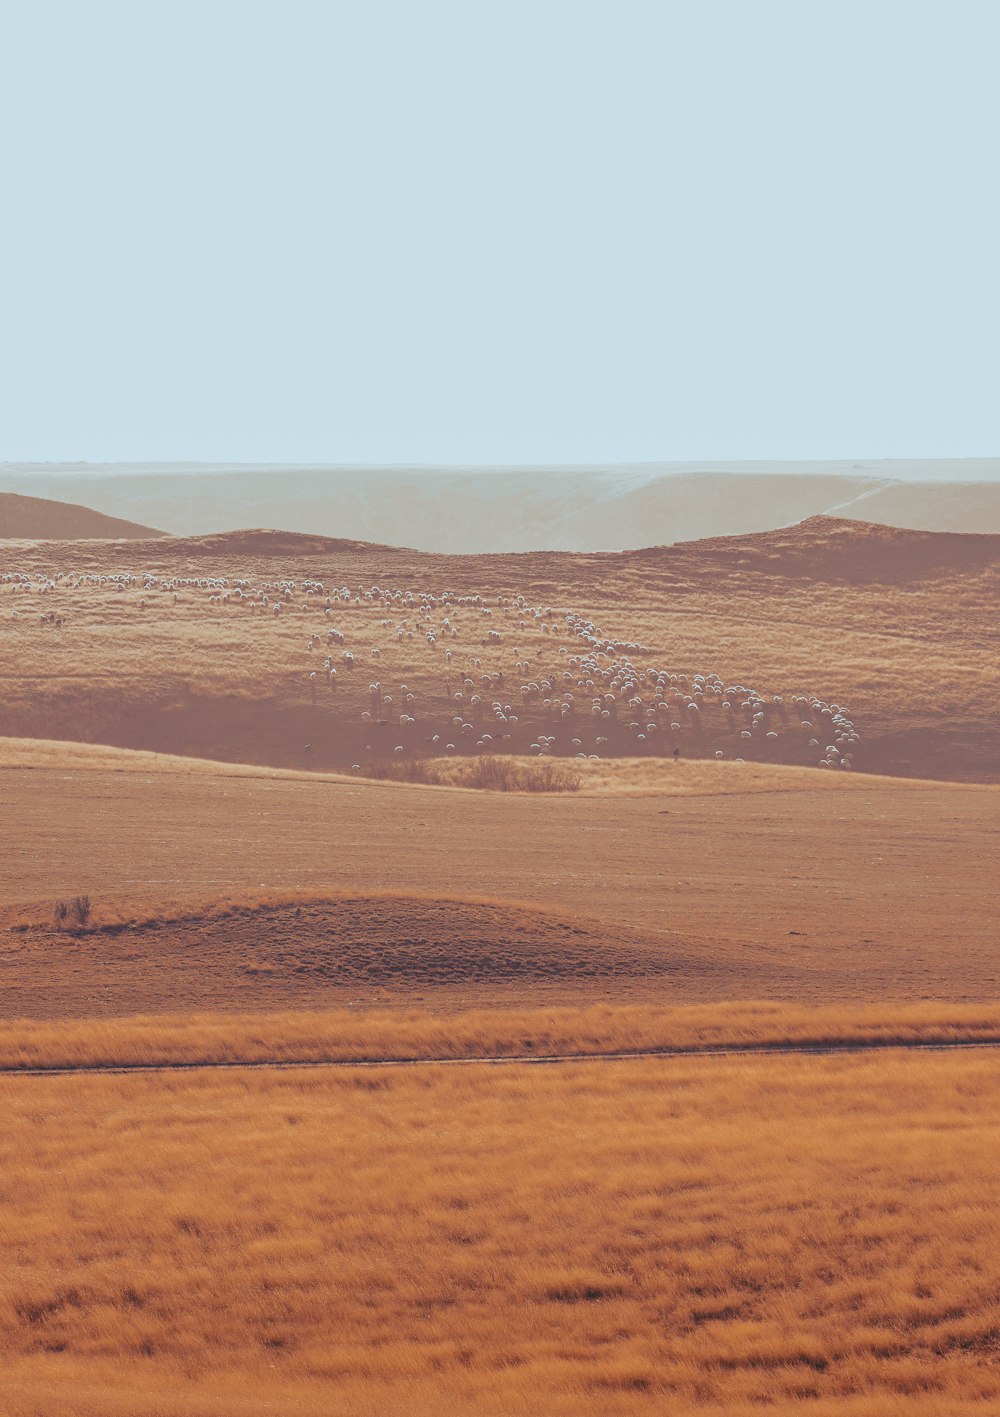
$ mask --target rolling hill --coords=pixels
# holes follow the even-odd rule
[[[0,489],[76,501],[186,536],[261,525],[450,554],[558,550],[579,552],[626,549],[774,529],[823,514],[926,530],[1000,533],[1000,459],[771,464],[660,463],[629,466],[485,468],[166,464],[0,465]]]
[[[357,771],[432,757],[505,754],[610,759],[718,758],[807,766],[848,752],[855,770],[986,782],[1000,779],[1000,734],[995,711],[1000,685],[1000,536],[903,531],[839,519],[814,518],[790,529],[624,553],[446,556],[266,531],[119,544],[67,542],[17,548],[0,583],[0,668],[4,676],[0,734],[76,740],[278,767]]]
[[[469,1411],[483,1414],[803,1411],[948,1417],[996,1410],[997,819],[1000,770],[999,536],[916,532],[816,516],[790,528],[627,552],[451,556],[261,529],[156,541],[6,541],[0,575],[0,735],[0,932],[5,1306],[4,1413],[94,1417]],[[419,774],[513,763],[581,774],[579,791],[498,793],[422,783]],[[799,712],[839,733],[848,712],[859,733],[852,772],[818,770]],[[418,781],[370,780],[398,767]],[[715,683],[736,689],[727,716]]]
[[[60,541],[89,539],[112,540],[129,540],[155,538],[165,535],[152,527],[117,518],[78,504],[0,491],[0,540],[45,540]]]

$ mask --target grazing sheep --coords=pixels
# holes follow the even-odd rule
[[[443,652],[445,665],[464,664],[458,688],[446,698],[469,716],[458,718],[452,731],[463,751],[484,751],[501,743],[513,753],[585,755],[585,724],[600,730],[595,747],[623,751],[638,743],[646,754],[679,756],[678,740],[692,742],[697,756],[727,757],[742,742],[767,743],[773,761],[783,740],[775,720],[798,730],[784,739],[801,761],[806,743],[812,763],[850,768],[862,737],[850,711],[839,699],[804,693],[767,695],[749,684],[728,684],[712,669],[678,671],[658,664],[639,641],[608,634],[589,617],[515,596],[373,585],[339,586],[314,578],[262,580],[259,576],[162,576],[147,572],[30,573],[4,569],[0,581],[13,597],[68,596],[94,588],[122,596],[144,613],[152,610],[157,596],[167,595],[178,613],[225,615],[228,626],[243,608],[249,618],[270,611],[273,620],[290,616],[287,635],[279,626],[267,634],[271,643],[297,646],[299,655],[339,646],[344,689],[326,703],[341,705],[368,724],[398,703],[398,724],[408,730],[419,718],[429,732],[419,740],[439,750],[447,728],[439,695],[422,678],[419,696],[403,683],[396,694],[371,683],[369,705],[351,708],[350,672],[363,652],[345,649],[347,636],[358,634],[358,619],[383,642],[370,644],[367,657],[375,667],[383,654],[396,672],[418,673]],[[68,619],[27,599],[27,621],[16,603],[9,614],[30,635],[32,626],[61,628]],[[320,674],[335,688],[338,668],[327,653],[317,671],[299,661],[313,697]],[[311,607],[323,614],[319,629],[302,635],[294,613],[307,614]],[[504,703],[505,675],[517,674],[522,704]],[[530,637],[512,646],[514,626]],[[488,622],[502,615],[506,624],[495,629]],[[561,725],[558,736],[540,730]],[[722,746],[706,747],[718,733]]]

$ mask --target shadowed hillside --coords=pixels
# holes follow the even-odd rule
[[[79,505],[0,491],[0,539],[50,540],[107,539],[140,539],[165,535],[153,528],[117,518]]]

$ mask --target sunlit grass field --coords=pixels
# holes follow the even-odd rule
[[[790,1410],[866,1413],[995,1412],[1000,1401],[1000,1220],[995,1205],[1000,1168],[996,1054],[650,1060],[494,1070],[454,1069],[2,1079],[5,1126],[0,1130],[3,1413],[580,1413]]]
[[[248,1014],[182,1013],[102,1019],[0,1020],[0,1069],[95,1068],[214,1064],[327,1063],[540,1058],[578,1054],[598,1056],[621,1052],[657,1052],[803,1048],[890,1048],[916,1045],[1000,1043],[1000,1004],[965,1005],[948,1003],[847,1005],[816,1007],[776,1003],[720,1003],[663,1007],[612,1003],[583,1007],[436,1009],[320,1009]]]
[[[994,894],[997,750],[997,552],[980,538],[936,544],[828,523],[785,533],[626,556],[445,558],[367,547],[306,552],[266,533],[216,544],[21,546],[16,555],[33,572],[151,570],[166,576],[321,576],[331,584],[483,592],[495,602],[431,615],[363,596],[330,608],[299,589],[275,616],[188,586],[177,593],[88,583],[3,587],[0,621],[0,838],[0,1417],[418,1417],[796,1413],[800,1417],[980,1417],[1000,1411],[1000,1048],[920,1052],[913,1045],[1000,1042]],[[566,665],[581,649],[564,612],[578,609],[648,665],[760,688],[779,738],[725,726],[720,705],[703,702],[706,720],[649,726],[634,697],[609,719]],[[861,731],[855,772],[817,772],[792,698],[800,690],[848,705]],[[494,696],[513,705],[487,747]],[[517,590],[538,615],[501,602]]]

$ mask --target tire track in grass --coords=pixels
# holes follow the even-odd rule
[[[0,1077],[35,1077],[136,1074],[209,1071],[324,1069],[374,1069],[437,1066],[445,1067],[554,1066],[562,1064],[705,1058],[787,1056],[830,1056],[881,1052],[890,1050],[940,1052],[1000,1049],[1000,1039],[904,1040],[887,1038],[865,1041],[738,1044],[707,1047],[684,1046],[647,1049],[537,1054],[503,1054],[460,1057],[432,1056],[386,1058],[211,1060],[187,1060],[135,1063],[126,1062],[67,1065],[0,1064]]]

